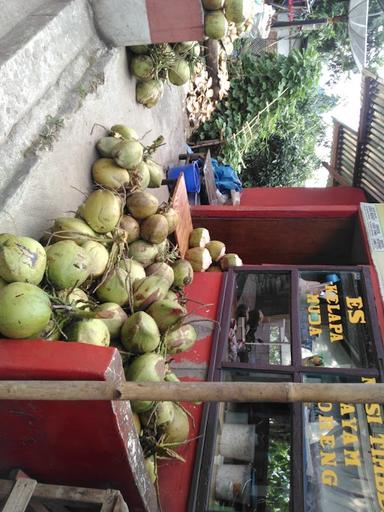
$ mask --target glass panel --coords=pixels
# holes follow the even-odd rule
[[[303,405],[304,421],[304,476],[305,510],[323,512],[378,512],[384,510],[384,408],[378,404],[353,404],[311,403]],[[368,385],[375,382],[374,378],[357,378],[311,375],[306,375],[304,382],[355,382],[362,381]]]
[[[300,273],[299,281],[300,303],[300,322],[302,357],[304,366],[321,366],[337,368],[366,368],[375,366],[375,352],[367,304],[363,292],[360,272],[342,271],[333,272],[327,271],[306,271]]]
[[[228,340],[226,360],[234,362],[238,361],[258,364],[285,365],[291,365],[290,301],[291,288],[289,272],[275,272],[245,271],[236,273],[236,287],[232,305],[231,323]]]
[[[247,511],[262,512],[273,511],[288,512],[290,508],[291,480],[291,439],[292,433],[290,404],[254,403],[223,403],[219,407],[215,453],[211,475],[209,506],[209,511]],[[255,373],[255,372],[228,372],[224,376],[225,381],[276,381],[289,380],[288,376]]]

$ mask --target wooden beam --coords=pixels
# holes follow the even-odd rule
[[[376,384],[372,385],[351,383],[340,384],[280,383],[247,382],[181,382],[177,383],[159,382],[126,382],[116,387],[107,382],[83,381],[0,381],[0,400],[72,400],[76,401],[87,400],[141,400],[164,401],[247,402],[315,402],[320,401],[362,403],[384,403],[384,384]]]
[[[331,165],[326,162],[323,161],[322,164],[328,171],[335,181],[341,185],[347,186],[351,186],[352,185],[351,181],[350,181],[338,173],[333,169]]]
[[[31,498],[37,485],[37,481],[32,479],[27,478],[23,478],[16,481],[16,483],[14,484],[6,502],[1,512],[24,512],[27,508]]]

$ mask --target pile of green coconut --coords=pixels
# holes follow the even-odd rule
[[[194,271],[204,271],[220,262],[222,270],[242,262],[233,255],[224,256],[223,243],[209,240],[209,233],[203,227],[193,230],[185,259],[181,258],[172,236],[178,224],[178,214],[170,202],[162,204],[146,187],[159,187],[164,175],[163,168],[153,160],[153,154],[163,141],[161,136],[145,148],[134,130],[124,125],[114,125],[96,144],[100,156],[91,167],[95,188],[79,207],[75,215],[58,217],[40,241],[8,233],[0,234],[0,334],[3,338],[57,340],[87,343],[100,346],[115,345],[121,353],[127,381],[175,381],[178,377],[170,370],[167,360],[168,356],[191,349],[197,340],[203,337],[186,308],[185,286],[192,282]],[[181,458],[174,450],[188,441],[189,417],[180,405],[168,402],[131,401],[135,419],[151,476],[155,478],[156,456]]]
[[[177,86],[182,86],[188,82],[193,74],[195,66],[200,57],[200,46],[198,42],[194,41],[188,41],[172,44],[137,45],[129,47],[130,57],[130,67],[131,73],[137,78],[136,89],[136,101],[148,108],[154,107],[163,96],[164,88],[164,84],[168,83]]]
[[[229,22],[235,24],[238,35],[250,29],[253,23],[254,9],[254,0],[202,0],[202,4],[205,10],[204,21],[204,32],[206,36],[211,39],[223,39],[227,34]]]

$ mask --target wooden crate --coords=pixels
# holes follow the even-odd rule
[[[0,479],[0,508],[1,512],[128,512],[128,507],[119,491],[110,489],[106,490],[76,487],[57,485],[51,485],[38,483],[35,479],[30,478],[22,472],[18,472],[15,480]]]

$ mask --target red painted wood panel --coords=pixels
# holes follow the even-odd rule
[[[262,206],[302,206],[307,205],[312,206],[327,205],[331,206],[342,205],[357,205],[361,202],[366,201],[366,196],[362,189],[351,187],[304,188],[302,187],[292,187],[288,188],[281,187],[277,188],[248,188],[244,189],[241,195],[241,206],[253,206],[258,208]]]
[[[222,217],[193,217],[194,228],[200,226],[208,229],[212,239],[221,240],[226,244],[227,252],[234,252],[239,254],[245,264],[262,264],[266,263],[281,264],[348,264],[352,255],[352,245],[356,222],[356,215],[352,215],[332,218],[320,218],[313,215],[305,218],[265,217],[224,218]]]
[[[144,462],[137,435],[133,426],[128,402],[0,401],[0,475],[5,478],[12,468],[20,468],[37,480],[47,483],[120,489],[128,503],[130,511],[157,511],[156,495],[144,469]],[[120,357],[115,349],[99,347],[78,343],[0,340],[0,379],[21,380],[106,380],[117,382],[124,378]]]
[[[190,423],[190,442],[178,451],[186,459],[185,463],[174,461],[161,462],[159,469],[159,482],[162,510],[168,512],[183,512],[187,511],[188,496],[193,473],[200,425],[203,406],[187,403],[182,403],[194,418]],[[193,283],[186,288],[186,294],[189,300],[188,307],[188,312],[197,312],[207,318],[216,319],[223,273],[195,273]],[[197,342],[192,349],[184,353],[172,355],[176,363],[182,363],[197,368],[209,362],[212,345],[212,336],[208,336]],[[183,381],[195,381],[199,379],[189,378],[182,378]],[[207,306],[200,308],[200,304],[194,303],[194,300]]]
[[[193,40],[200,41],[204,39],[203,26],[203,12],[200,0],[146,0],[146,4],[152,43],[187,41]]]
[[[196,219],[209,218],[237,219],[242,218],[290,218],[294,219],[299,218],[313,217],[324,218],[344,217],[357,214],[359,207],[357,203],[350,205],[312,205],[258,206],[219,206],[215,205],[199,206],[193,206],[191,209],[193,223]]]

